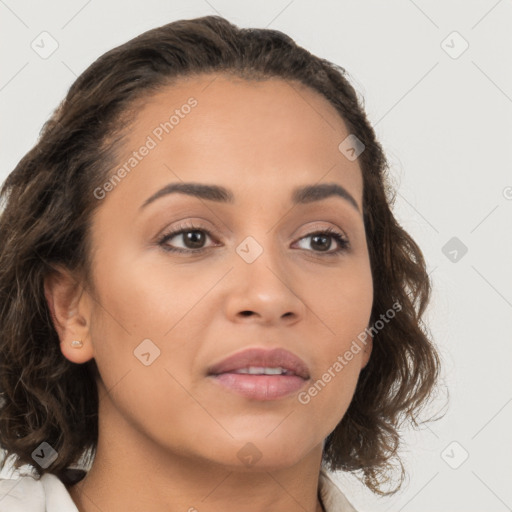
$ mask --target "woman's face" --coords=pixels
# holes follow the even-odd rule
[[[369,322],[373,296],[372,280],[362,214],[362,178],[358,160],[348,159],[337,146],[350,134],[338,114],[324,98],[308,88],[278,80],[249,82],[218,75],[205,75],[168,87],[147,101],[131,128],[117,166],[111,170],[112,182],[94,191],[99,203],[91,224],[93,273],[97,296],[81,306],[87,321],[86,346],[80,351],[67,351],[67,358],[95,358],[102,380],[99,385],[109,390],[110,401],[102,401],[105,426],[109,408],[117,411],[131,427],[167,452],[240,467],[247,454],[261,467],[290,466],[318,447],[341,420],[353,396],[359,373],[370,357],[371,343],[348,359],[344,356]],[[209,374],[211,368],[229,356],[251,348],[288,350],[305,363],[308,377],[245,375],[229,372],[215,376]],[[188,183],[222,188],[226,192],[196,196],[175,191],[147,200],[166,187]],[[343,194],[312,194],[302,201],[295,191],[302,187],[335,184]],[[169,231],[187,231],[164,238]]]

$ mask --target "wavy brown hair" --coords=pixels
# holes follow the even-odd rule
[[[280,31],[265,29],[241,29],[217,15],[177,21],[148,31],[102,55],[79,76],[44,127],[35,146],[22,159],[6,179],[0,191],[3,206],[0,221],[0,446],[5,452],[2,468],[11,454],[16,468],[29,463],[39,475],[49,471],[67,483],[72,481],[69,470],[86,452],[93,457],[98,435],[97,367],[94,360],[78,365],[64,358],[44,294],[44,279],[60,264],[80,275],[91,290],[90,218],[99,203],[92,191],[103,184],[116,161],[117,151],[143,101],[181,77],[210,73],[223,73],[249,80],[282,79],[292,84],[304,84],[325,97],[336,109],[350,131],[366,146],[358,160],[363,176],[363,214],[374,285],[372,324],[398,300],[403,309],[375,336],[370,360],[361,372],[352,402],[343,418],[325,441],[323,463],[332,470],[354,471],[373,492],[384,494],[382,487],[397,466],[400,470],[400,483],[386,495],[399,489],[405,472],[398,456],[399,428],[405,419],[417,424],[418,413],[433,398],[441,362],[421,318],[429,300],[431,286],[421,250],[392,215],[393,192],[389,184],[387,160],[344,68],[311,54]],[[58,458],[46,469],[34,464],[33,451],[45,440],[58,452]]]

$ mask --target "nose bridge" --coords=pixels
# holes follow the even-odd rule
[[[266,212],[264,207],[261,203],[253,208],[247,214],[248,221],[242,219],[239,225],[240,229],[239,233],[244,237],[235,247],[236,252],[241,261],[238,266],[240,270],[246,274],[246,278],[250,279],[252,275],[256,275],[258,280],[264,274],[269,273],[273,275],[268,267],[277,273],[282,275],[282,279],[286,280],[287,267],[283,260],[285,253],[281,238],[275,228],[279,219],[274,219],[275,215],[267,208]]]
[[[285,315],[297,318],[302,316],[304,312],[304,306],[292,284],[293,280],[290,267],[286,263],[286,255],[280,246],[274,230],[269,228],[268,223],[258,222],[258,228],[247,230],[248,234],[235,248],[237,255],[233,276],[233,287],[230,294],[228,310],[231,317],[246,316],[248,311],[254,313],[259,317],[268,322],[278,319]]]
[[[237,257],[236,273],[243,279],[251,281],[253,287],[258,285],[261,280],[268,286],[284,286],[274,273],[278,275],[285,283],[289,280],[290,267],[286,262],[286,248],[283,244],[283,237],[280,233],[279,228],[281,222],[286,216],[288,210],[271,189],[261,187],[261,182],[252,182],[250,179],[243,193],[239,194],[239,199],[243,207],[234,227],[238,239],[235,243],[234,247]]]

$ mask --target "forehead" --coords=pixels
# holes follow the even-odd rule
[[[140,203],[139,198],[149,196],[162,185],[180,180],[222,184],[233,189],[238,189],[241,195],[272,194],[286,188],[286,192],[300,184],[312,184],[323,181],[337,182],[350,189],[359,203],[362,195],[362,178],[358,162],[348,160],[338,149],[339,144],[349,135],[346,125],[334,107],[321,94],[301,84],[280,79],[248,80],[226,75],[207,74],[181,79],[143,99],[128,130],[118,164],[122,165],[144,146],[151,148],[130,167],[129,174],[109,196],[120,196],[121,189]]]

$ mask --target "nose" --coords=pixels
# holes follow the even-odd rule
[[[307,308],[296,287],[298,280],[294,278],[292,270],[283,263],[275,254],[271,255],[270,251],[264,251],[249,264],[250,259],[246,259],[242,256],[236,262],[230,278],[230,287],[226,303],[226,313],[232,322],[254,323],[269,325],[284,322],[288,325],[295,323],[304,318]]]

